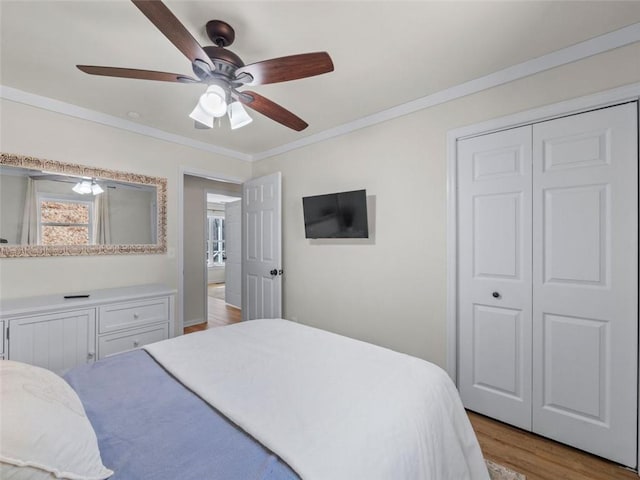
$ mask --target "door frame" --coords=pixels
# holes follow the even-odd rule
[[[447,179],[446,191],[447,201],[446,224],[446,242],[447,250],[446,257],[447,285],[446,304],[446,370],[456,385],[458,376],[458,311],[457,307],[458,297],[458,272],[457,189],[457,141],[463,139],[530,124],[632,101],[640,101],[640,82],[589,95],[576,98],[475,124],[470,125],[451,130],[447,134]],[[640,471],[640,443],[639,441],[638,456],[638,467]],[[640,433],[640,403],[639,401],[638,429]],[[640,122],[638,122],[638,137],[640,140]],[[640,399],[640,382],[638,382],[639,395]]]
[[[178,286],[177,290],[176,305],[176,321],[174,329],[174,336],[182,335],[184,331],[184,229],[184,222],[183,218],[184,206],[184,185],[185,175],[198,177],[216,181],[238,184],[242,185],[247,180],[241,178],[193,167],[185,166],[180,166],[179,171],[178,182],[177,238],[176,257]],[[169,252],[169,258],[171,258],[171,253]],[[205,267],[205,275],[207,270]]]

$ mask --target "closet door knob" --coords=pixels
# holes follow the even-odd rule
[[[496,291],[495,290],[492,294],[493,297],[497,299],[501,297],[500,293]]]

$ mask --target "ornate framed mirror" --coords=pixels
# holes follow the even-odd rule
[[[0,257],[62,256],[166,253],[166,179],[12,154],[0,153]]]

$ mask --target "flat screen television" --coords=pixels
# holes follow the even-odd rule
[[[303,207],[306,238],[314,239],[323,238],[368,238],[368,228],[366,194],[366,190],[351,191],[313,196],[303,197]]]

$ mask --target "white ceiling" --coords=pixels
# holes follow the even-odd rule
[[[0,84],[129,120],[128,111],[140,112],[135,122],[205,143],[251,155],[280,146],[442,90],[632,24],[640,22],[640,2],[522,2],[334,1],[230,2],[166,0],[166,4],[202,45],[210,45],[204,27],[209,19],[224,19],[236,29],[236,42],[230,47],[246,64],[275,57],[314,51],[327,51],[333,59],[335,71],[326,75],[280,84],[250,87],[305,119],[311,125],[302,132],[295,132],[250,110],[254,123],[232,132],[228,127],[211,130],[195,130],[188,116],[205,86],[90,76],[75,69],[76,64],[115,66],[191,74],[190,63],[130,1],[14,1],[0,0]]]

